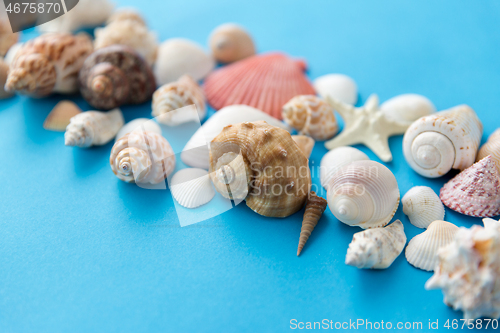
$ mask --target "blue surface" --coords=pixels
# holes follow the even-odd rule
[[[441,328],[447,319],[461,319],[461,314],[443,305],[441,291],[424,291],[424,284],[431,274],[412,268],[401,255],[389,269],[381,271],[358,270],[344,264],[346,249],[357,229],[343,225],[328,211],[314,232],[300,258],[295,256],[301,222],[301,212],[283,220],[260,217],[243,204],[207,221],[184,228],[179,227],[170,191],[149,191],[121,182],[109,171],[108,158],[112,145],[84,150],[64,147],[62,134],[45,131],[42,127],[45,118],[62,95],[39,100],[17,97],[0,103],[0,172],[0,332],[289,332],[291,319],[306,322],[326,319],[341,322],[360,319],[380,322],[422,322],[425,330],[429,320],[438,321]],[[474,108],[484,123],[485,137],[499,126],[498,109],[500,102],[500,33],[498,27],[500,3],[492,1],[268,1],[140,1],[115,1],[121,5],[139,6],[160,38],[185,37],[206,45],[208,33],[221,22],[234,21],[247,27],[255,38],[259,51],[279,50],[308,59],[311,79],[329,73],[344,73],[354,78],[359,84],[361,105],[371,93],[378,93],[382,101],[402,93],[420,93],[430,98],[440,110],[466,102]],[[402,136],[389,140],[395,161],[386,165],[395,173],[402,195],[414,185],[427,185],[437,191],[451,175],[433,181],[419,176],[408,167],[402,156]],[[482,221],[447,210],[445,220],[467,227]],[[127,120],[150,115],[150,105],[124,108]],[[400,209],[395,216],[403,221],[409,240],[421,231],[410,224]],[[316,144],[310,165],[318,165],[326,150],[321,144]],[[74,96],[81,108],[90,109],[80,97]],[[372,153],[363,147],[363,151],[378,161]]]

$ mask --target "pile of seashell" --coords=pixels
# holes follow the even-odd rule
[[[64,145],[85,148],[105,145],[114,140],[109,159],[112,172],[123,182],[143,184],[161,184],[170,176],[170,190],[176,202],[185,209],[195,209],[209,203],[216,195],[238,202],[244,201],[251,210],[263,216],[284,218],[304,210],[297,255],[301,253],[328,206],[334,217],[346,225],[366,229],[354,234],[346,255],[345,263],[358,268],[387,269],[403,252],[407,240],[404,223],[398,219],[391,223],[400,204],[401,194],[396,178],[390,169],[350,145],[364,144],[384,163],[392,160],[388,137],[403,134],[403,152],[408,165],[422,177],[439,178],[453,169],[462,171],[444,185],[438,195],[430,187],[414,186],[401,199],[404,213],[412,225],[426,230],[409,241],[404,254],[413,267],[435,272],[425,288],[443,288],[446,304],[464,311],[465,318],[500,317],[500,221],[484,219],[485,227],[460,228],[444,220],[446,208],[474,217],[492,217],[500,214],[500,129],[494,132],[484,146],[479,148],[484,129],[474,110],[465,104],[441,112],[424,96],[413,94],[400,95],[380,104],[377,95],[371,95],[363,106],[357,108],[358,89],[354,79],[342,74],[326,74],[311,83],[305,74],[306,63],[281,53],[258,54],[252,37],[243,27],[230,23],[216,27],[209,37],[210,54],[194,42],[180,38],[169,39],[160,44],[142,16],[133,9],[115,9],[109,1],[82,0],[73,11],[40,27],[43,34],[23,44],[16,44],[19,35],[9,33],[4,20],[0,22],[0,75],[0,98],[9,98],[15,93],[41,98],[55,93],[68,94],[79,92],[91,107],[101,111],[83,111],[71,101],[61,101],[46,118],[44,129],[65,132]],[[180,170],[172,146],[163,136],[160,124],[174,126],[206,119],[208,105],[217,110],[193,135],[180,155],[180,160],[189,167]],[[323,141],[329,152],[321,159],[320,182],[326,193],[326,200],[313,191],[309,161],[316,141]],[[126,124],[120,107],[150,102],[154,119],[135,119]],[[72,34],[81,27],[104,25],[95,29],[95,40],[86,34]],[[299,171],[287,176],[267,173],[266,169]],[[340,133],[335,110],[343,118],[345,126]],[[226,65],[215,70],[216,62]]]

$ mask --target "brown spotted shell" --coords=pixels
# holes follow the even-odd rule
[[[127,104],[139,104],[145,102],[151,98],[156,88],[156,83],[151,69],[144,59],[140,56],[132,49],[128,47],[120,45],[114,45],[97,50],[88,57],[81,70],[79,78],[80,82],[80,89],[83,96],[93,107],[104,110],[109,110]]]
[[[301,209],[306,201],[311,188],[311,178],[307,159],[287,131],[270,125],[263,121],[256,121],[227,126],[212,142],[210,146],[210,169],[211,177],[217,191],[227,198],[234,199],[245,199],[247,206],[260,215],[272,217],[287,217]]]

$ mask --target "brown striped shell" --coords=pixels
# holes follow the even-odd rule
[[[88,57],[81,70],[79,78],[80,82],[80,89],[83,96],[89,104],[98,109],[109,110],[127,104],[139,104],[145,102],[150,99],[156,87],[156,83],[151,69],[144,59],[140,56],[132,49],[128,47],[120,45],[114,45],[97,50]]]
[[[301,209],[306,201],[310,190],[311,182],[310,172],[307,159],[287,131],[270,125],[263,121],[258,121],[226,126],[223,130],[212,142],[210,146],[210,169],[211,177],[217,191],[227,198],[235,200],[246,200],[246,205],[260,215],[272,217],[287,217]]]

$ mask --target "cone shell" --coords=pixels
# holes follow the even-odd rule
[[[283,54],[277,53],[271,53],[262,55],[256,55],[219,69],[213,72],[206,78],[204,88],[208,103],[217,110],[229,105],[238,104],[249,105],[265,112],[276,118],[281,119],[281,110],[284,104],[297,95],[314,95],[315,91],[304,74],[307,65],[302,61],[294,60]]]
[[[13,33],[10,24],[9,20],[6,18],[0,18],[0,56],[5,56],[10,48],[11,47],[18,42],[19,37],[19,33]]]
[[[233,190],[236,186],[237,198],[242,198],[240,194],[247,190],[246,200],[247,206],[260,215],[272,217],[287,217],[301,209],[307,200],[311,184],[310,172],[307,159],[293,140],[288,132],[280,128],[272,126],[263,121],[229,125],[213,140],[210,146],[210,173],[217,191],[227,198],[234,199]]]
[[[436,112],[436,108],[429,99],[421,95],[415,94],[403,94],[392,98],[383,103],[380,107],[382,111],[388,118],[409,126],[415,121],[422,117],[427,116]]]
[[[203,205],[211,201],[215,195],[215,191],[210,180],[209,174],[206,170],[193,168],[190,168],[181,170],[172,176],[172,178],[169,183],[169,187],[174,198],[181,206],[192,209]]]
[[[410,189],[404,196],[402,200],[403,210],[404,214],[406,214],[413,225],[419,228],[426,228],[433,222],[437,220],[443,220],[445,215],[445,209],[439,197],[431,188],[423,186],[418,186]]]
[[[445,221],[437,220],[431,223],[426,231],[414,237],[409,243],[406,249],[405,255],[409,263],[414,266],[423,270],[429,271],[433,271],[438,262],[438,250],[452,242],[459,228],[453,224]]]
[[[376,228],[367,230],[354,234],[353,239],[349,246],[346,257],[346,264],[359,268],[372,269],[387,269],[401,253],[403,250],[407,239],[404,231],[404,227],[401,221],[397,220],[393,223],[385,228]]]
[[[346,224],[352,226],[358,226],[364,229],[382,227],[388,224],[394,215],[399,205],[400,195],[396,179],[390,170],[380,163],[373,161],[355,161],[341,169],[330,181],[327,191],[328,206],[337,219]]]
[[[299,135],[293,135],[292,138],[297,144],[300,149],[308,159],[309,159],[315,144],[315,141],[311,138],[307,136]]]
[[[329,97],[340,101],[347,104],[355,105],[358,99],[358,89],[357,85],[353,79],[348,76],[341,74],[327,74],[316,79],[313,83],[315,89],[319,96],[320,96],[326,100]]]
[[[298,248],[297,253],[298,257],[309,238],[312,232],[316,226],[325,210],[327,206],[327,201],[322,198],[317,196],[315,192],[311,192],[307,201],[307,202],[303,219]]]
[[[483,127],[475,112],[468,105],[461,105],[451,109],[421,118],[413,123],[406,132],[403,142],[403,148],[405,157],[409,165],[418,173],[423,176],[431,178],[441,177],[453,168],[462,170],[470,166],[474,163],[481,138]]]
[[[460,173],[443,186],[440,193],[440,197],[444,205],[462,214],[477,217],[492,217],[500,214],[500,175],[496,165],[491,156],[486,157]]]
[[[357,149],[352,147],[347,146],[345,147],[339,147],[332,150],[325,154],[321,161],[320,168],[320,175],[321,185],[326,189],[328,189],[328,185],[333,177],[344,167],[355,161],[368,160],[370,159],[366,154],[361,151]]]
[[[1,58],[0,60],[0,99],[3,99],[8,98],[13,96],[13,94],[14,93],[5,91],[5,84],[7,80],[9,65],[5,63]]]
[[[73,101],[65,100],[58,103],[51,112],[46,119],[43,125],[44,129],[54,131],[65,132],[67,127],[70,123],[71,119],[81,113],[82,111]]]
[[[114,174],[121,180],[130,183],[158,184],[164,181],[173,171],[175,167],[175,155],[168,141],[159,134],[151,132],[133,131],[120,139],[115,143],[112,149],[110,159],[111,168]]]
[[[496,164],[498,169],[500,166],[500,129],[497,129],[494,133],[490,135],[487,142],[483,145],[479,151],[477,156],[476,161],[480,161],[487,156],[490,155]]]
[[[206,107],[203,92],[196,82],[190,77],[185,75],[176,82],[165,85],[161,87],[153,94],[152,111],[153,117],[158,117],[158,121],[163,124],[171,126],[175,126],[193,120],[197,120],[201,122],[206,116]],[[195,108],[190,108],[179,110],[187,106],[195,105]]]
[[[218,26],[211,34],[209,40],[209,45],[216,60],[222,63],[230,63],[244,59],[255,54],[255,48],[253,40],[247,31],[239,25],[229,23]]]
[[[122,128],[118,133],[116,137],[116,141],[117,141],[126,135],[132,132],[152,132],[162,136],[162,130],[158,124],[154,120],[145,118],[137,118],[125,124]]]

